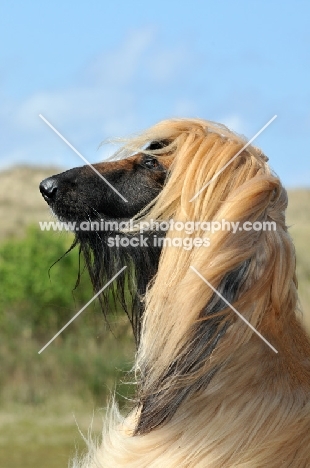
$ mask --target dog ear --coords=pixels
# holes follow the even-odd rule
[[[202,310],[198,321],[193,325],[187,346],[171,364],[157,384],[147,395],[141,395],[139,401],[141,409],[140,417],[136,429],[136,434],[144,434],[160,426],[171,419],[185,399],[206,388],[218,370],[219,366],[213,367],[206,372],[204,370],[205,364],[208,360],[231,323],[225,314],[221,314],[222,310],[227,309],[227,305],[218,294],[214,293],[207,305]],[[238,297],[241,288],[245,281],[249,261],[246,261],[238,268],[225,275],[217,290],[229,303],[233,303]],[[147,380],[147,368],[144,374],[146,379],[140,384],[143,389]]]

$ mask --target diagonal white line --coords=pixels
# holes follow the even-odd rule
[[[237,152],[231,160],[227,163],[212,177],[210,181],[203,186],[190,200],[190,202],[191,202],[198,197],[203,190],[209,185],[237,158],[242,152],[245,149],[266,129],[277,117],[277,115],[273,115],[275,116],[269,120],[249,141]]]
[[[94,295],[91,300],[86,303],[72,319],[71,318],[64,327],[43,347],[38,353],[39,354],[43,352],[49,345],[51,343],[68,327],[68,325],[72,323],[91,303],[95,299],[100,295],[102,291],[108,287],[114,280],[117,277],[128,267],[124,266],[121,270],[108,281],[103,288]]]
[[[278,351],[271,345],[269,341],[262,336],[251,324],[225,299],[208,281],[192,266],[189,266],[217,295],[235,312],[252,330],[270,347],[274,352],[278,354]]]
[[[56,129],[42,114],[39,114],[39,116],[56,134],[74,151],[86,164],[90,166],[95,173],[116,193],[118,194],[120,198],[127,203],[128,201],[107,179],[101,174],[97,170],[83,155],[77,151],[75,147],[69,143],[67,139],[58,131]]]

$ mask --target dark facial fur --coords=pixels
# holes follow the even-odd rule
[[[125,160],[95,164],[92,166],[128,201],[126,202],[89,166],[78,167],[48,178],[42,181],[40,185],[40,190],[44,198],[59,218],[64,221],[78,221],[76,222],[95,220],[99,218],[114,219],[124,219],[133,217],[159,194],[165,181],[167,169],[154,157],[142,154],[133,156]]]
[[[41,181],[40,188],[42,195],[53,211],[60,220],[66,222],[90,222],[103,220],[108,221],[114,220],[118,221],[130,219],[153,200],[160,192],[166,179],[168,167],[163,158],[141,153],[119,161],[94,164],[93,167],[128,201],[126,202],[89,166],[77,167]],[[121,303],[131,322],[137,344],[139,338],[142,309],[140,298],[145,292],[147,285],[156,272],[161,248],[153,246],[153,242],[149,242],[147,247],[136,248],[131,246],[114,248],[108,247],[108,239],[118,234],[122,238],[132,235],[113,231],[82,231],[77,225],[75,232],[75,238],[72,248],[79,244],[79,249],[85,260],[95,292],[99,291],[123,266],[127,265],[127,271],[119,276],[116,280],[116,288],[113,288],[115,300]],[[99,298],[105,314],[108,307],[110,292],[106,289]],[[168,142],[153,142],[148,146],[147,151],[154,151],[163,148]],[[152,233],[145,234],[151,237]]]

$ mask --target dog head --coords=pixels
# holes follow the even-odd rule
[[[70,249],[79,244],[79,252],[83,255],[95,292],[99,291],[125,264],[132,272],[117,278],[117,297],[114,304],[121,304],[130,320],[137,344],[139,340],[142,310],[141,297],[145,292],[147,285],[156,272],[161,248],[151,244],[144,248],[133,248],[121,245],[117,248],[110,248],[115,234],[123,240],[132,236],[123,232],[119,232],[118,228],[109,226],[93,230],[92,223],[104,221],[115,221],[119,223],[123,220],[129,220],[151,203],[159,194],[167,179],[172,161],[170,142],[166,139],[159,139],[146,137],[127,145],[120,151],[119,160],[78,167],[50,177],[40,183],[41,194],[59,220],[70,224],[71,228],[75,235],[75,239]],[[105,290],[99,297],[104,314],[111,304],[109,290]],[[129,306],[127,289],[131,290],[132,300]]]
[[[42,181],[40,185],[41,194],[56,215],[61,221],[70,222],[93,221],[99,219],[121,219],[132,218],[155,198],[161,190],[164,184],[170,164],[171,158],[164,157],[163,150],[169,143],[164,141],[156,141],[149,144],[145,150],[122,160],[78,167],[50,177]]]

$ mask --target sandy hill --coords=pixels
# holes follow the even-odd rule
[[[51,175],[61,172],[61,169],[54,167],[40,167],[18,166],[7,170],[0,172],[0,240],[9,236],[14,236],[19,237],[24,234],[26,226],[31,223],[37,223],[38,221],[51,220],[51,215],[48,207],[41,195],[39,191],[39,183],[45,178]]]

